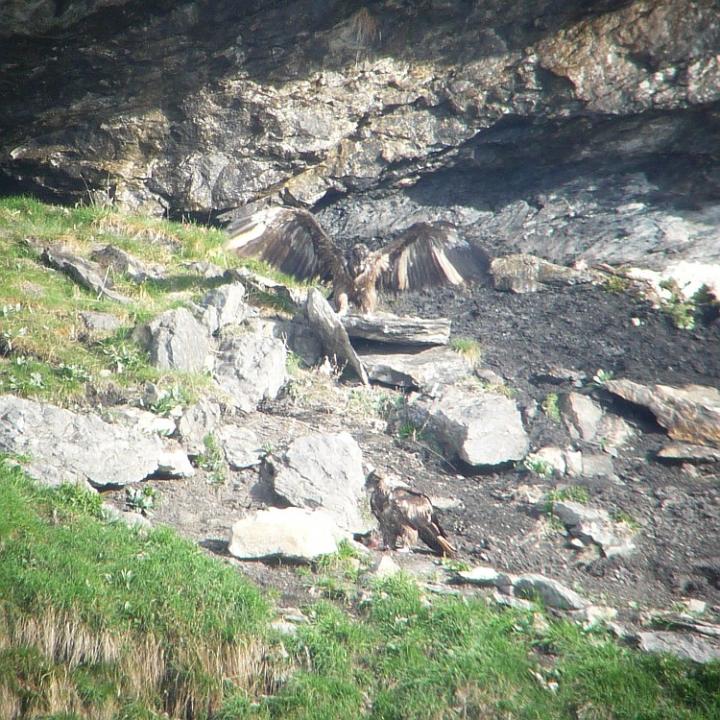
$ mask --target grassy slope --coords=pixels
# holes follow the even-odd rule
[[[168,530],[139,531],[100,520],[98,496],[67,486],[54,490],[36,488],[6,461],[0,467],[0,608],[4,617],[0,639],[0,717],[38,717],[66,711],[73,718],[153,718],[168,710],[171,717],[292,719],[377,718],[535,718],[699,719],[720,717],[720,664],[698,668],[671,658],[642,655],[620,646],[600,631],[587,632],[570,623],[551,621],[539,614],[495,609],[481,598],[425,597],[411,579],[400,577],[380,582],[354,602],[354,614],[341,604],[323,600],[308,609],[311,620],[291,639],[272,639],[268,633],[269,605],[236,571],[210,558]],[[323,563],[317,570],[354,581],[359,577],[340,562]],[[339,586],[310,573],[312,581],[340,596]]]
[[[311,620],[293,638],[271,638],[267,628],[271,612],[266,601],[233,570],[209,558],[168,530],[141,532],[101,520],[98,497],[69,487],[53,490],[34,488],[8,461],[0,464],[0,717],[117,718],[191,717],[288,719],[353,718],[548,718],[553,719],[720,718],[720,664],[698,668],[670,658],[640,655],[597,633],[536,614],[494,609],[481,598],[425,597],[408,578],[395,578],[367,589],[347,552],[304,574],[331,598],[307,609]],[[186,259],[210,259],[221,265],[230,262],[219,249],[223,238],[216,231],[125,216],[106,209],[52,207],[23,198],[0,200],[0,391],[66,401],[83,393],[86,382],[139,383],[148,378],[174,386],[191,387],[195,379],[156,373],[126,335],[135,323],[206,291],[207,283],[180,264]],[[118,289],[134,298],[133,305],[124,308],[96,298],[37,262],[39,252],[28,236],[44,242],[64,242],[86,256],[92,244],[112,242],[146,260],[162,262],[171,270],[172,282],[135,286],[118,277]],[[79,343],[77,313],[85,309],[116,313],[125,329],[104,343]]]
[[[131,387],[150,379],[168,389],[181,386],[191,395],[206,379],[181,373],[163,373],[150,366],[144,352],[129,338],[133,328],[163,311],[199,298],[219,282],[206,279],[186,264],[193,261],[210,261],[224,268],[239,264],[236,258],[225,253],[223,232],[190,224],[169,222],[152,218],[126,215],[109,208],[81,207],[73,209],[42,204],[28,197],[0,199],[0,391],[65,403],[81,396],[88,381],[100,389],[110,383]],[[116,289],[134,301],[127,306],[96,297],[62,274],[43,266],[39,260],[43,246],[60,244],[87,258],[94,247],[112,244],[149,263],[161,263],[167,270],[167,278],[138,284],[121,275],[112,277]],[[100,341],[81,341],[83,325],[78,314],[86,310],[114,314],[122,325],[116,334]],[[287,280],[259,263],[242,263],[257,270]]]

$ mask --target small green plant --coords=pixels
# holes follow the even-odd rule
[[[679,286],[674,279],[667,279],[660,282],[660,287],[669,293],[669,298],[663,301],[660,308],[670,317],[674,324],[678,329],[691,330],[695,329],[695,316],[697,309],[695,302],[691,299],[684,299]]]
[[[297,376],[299,372],[304,366],[303,362],[299,355],[294,352],[289,350],[287,353],[286,362],[286,369],[288,373],[291,377]]]
[[[123,334],[104,340],[99,343],[100,354],[109,362],[114,372],[118,374],[122,374],[126,372],[138,370],[148,364],[148,360],[147,356],[138,345],[131,341]]]
[[[523,466],[527,471],[544,478],[552,477],[553,471],[553,467],[549,462],[541,458],[535,457],[526,457],[523,462]]]
[[[614,375],[613,371],[607,371],[601,368],[599,368],[593,376],[591,384],[595,386],[600,388],[604,387],[607,382],[613,379]]]
[[[627,525],[630,529],[635,530],[639,530],[641,527],[640,523],[630,514],[623,510],[619,510],[611,513],[612,519],[617,523],[621,523]]]
[[[132,510],[147,516],[151,515],[156,505],[158,494],[154,488],[145,484],[142,488],[126,488],[126,505]]]
[[[559,423],[561,419],[561,415],[559,405],[559,397],[557,393],[551,392],[545,397],[542,403],[542,409],[546,416],[552,421],[556,423]]]
[[[482,354],[481,346],[475,339],[463,337],[458,337],[450,340],[449,346],[453,350],[464,357],[473,365],[474,365],[480,362]]]
[[[629,278],[617,275],[612,275],[605,280],[602,287],[608,292],[620,294],[627,292],[632,284]]]
[[[511,399],[517,396],[517,389],[513,388],[510,386],[500,382],[488,382],[478,377],[477,381],[485,392],[496,394]]]
[[[187,388],[182,385],[175,384],[170,388],[162,392],[156,401],[150,406],[150,410],[154,413],[159,415],[166,416],[172,412],[175,408],[182,407],[186,407],[191,404],[193,399],[191,394]]]
[[[470,564],[466,561],[444,556],[440,560],[441,565],[450,572],[455,573],[464,572],[470,570],[471,568]]]
[[[209,473],[208,482],[211,484],[222,484],[226,481],[228,468],[224,456],[224,452],[217,439],[213,434],[207,434],[203,440],[205,452],[198,456],[197,462],[199,467]]]
[[[547,499],[551,504],[558,501],[571,501],[586,505],[590,499],[589,493],[586,487],[577,485],[570,485],[568,486],[554,489],[547,494]]]
[[[409,419],[400,424],[397,430],[397,437],[403,440],[407,440],[418,441],[426,439],[426,435],[423,426],[419,426]]]

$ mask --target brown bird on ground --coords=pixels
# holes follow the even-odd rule
[[[371,509],[378,519],[385,545],[392,548],[399,547],[408,547],[417,544],[418,537],[437,554],[452,557],[456,555],[457,550],[450,542],[446,533],[440,525],[430,499],[425,495],[402,486],[390,487],[384,477],[375,470],[368,476],[367,485],[371,492]]]
[[[319,279],[332,282],[334,298],[338,313],[345,314],[350,304],[364,313],[371,313],[376,309],[378,288],[395,291],[412,290],[447,284],[457,285],[487,277],[489,258],[485,252],[462,239],[450,223],[416,223],[404,231],[398,238],[379,250],[371,251],[363,242],[354,245],[346,257],[309,212],[301,209],[271,206],[247,214],[233,221],[227,228],[229,238],[225,248],[234,250],[242,257],[253,257],[266,261],[282,272],[303,280]]]

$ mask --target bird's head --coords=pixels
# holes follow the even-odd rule
[[[388,488],[383,474],[374,469],[367,475],[366,484],[367,488],[372,492],[379,492],[384,494],[387,493]]]
[[[367,245],[363,243],[356,243],[350,250],[348,257],[348,265],[350,273],[353,277],[357,277],[364,269],[365,263],[370,253],[370,251]]]

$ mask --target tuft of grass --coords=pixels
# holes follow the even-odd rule
[[[480,343],[475,339],[463,337],[457,337],[450,340],[449,346],[453,350],[464,357],[474,366],[480,362],[482,355],[482,351]]]
[[[559,423],[561,419],[561,415],[559,405],[559,397],[557,393],[552,392],[547,394],[542,403],[542,409],[546,416],[552,421],[556,423]]]
[[[678,329],[691,330],[695,329],[695,316],[697,311],[697,307],[693,299],[684,299],[676,280],[671,279],[660,282],[660,287],[669,293],[669,297],[661,302],[661,310],[670,317],[673,323]]]
[[[606,291],[617,294],[623,294],[628,292],[632,285],[630,279],[619,275],[612,275],[604,281],[602,286]]]
[[[536,458],[526,457],[523,462],[523,468],[529,472],[544,478],[551,477],[554,471],[552,465],[547,461],[541,458]]]
[[[228,467],[225,458],[224,452],[216,437],[212,434],[209,434],[204,437],[203,442],[205,450],[197,459],[198,466],[209,473],[208,482],[212,484],[223,484],[227,479]]]
[[[548,503],[552,503],[560,501],[571,501],[586,505],[590,500],[590,496],[586,487],[577,485],[570,485],[562,488],[557,488],[549,492],[547,496]]]

